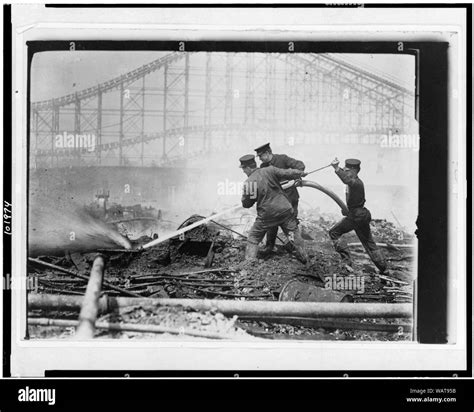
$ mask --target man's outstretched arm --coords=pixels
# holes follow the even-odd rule
[[[356,179],[353,177],[348,173],[341,168],[339,166],[339,162],[337,158],[330,164],[334,167],[335,172],[344,184],[346,184],[350,186],[355,183]]]
[[[272,171],[278,179],[282,180],[283,179],[298,179],[307,175],[303,170],[293,169],[282,169],[274,167],[272,167]]]

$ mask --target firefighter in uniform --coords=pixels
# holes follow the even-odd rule
[[[269,229],[281,227],[288,239],[293,242],[297,258],[303,263],[307,263],[308,260],[300,230],[291,204],[280,185],[280,180],[301,178],[306,175],[303,171],[294,169],[280,169],[273,166],[258,169],[254,155],[246,155],[240,158],[240,167],[248,177],[243,186],[242,202],[243,208],[251,208],[256,202],[257,212],[257,217],[249,233],[246,247],[245,260],[251,260],[257,257],[259,244]]]
[[[255,149],[257,155],[260,159],[262,163],[259,167],[264,168],[270,166],[282,169],[294,169],[304,171],[305,165],[303,162],[292,158],[284,154],[273,154],[269,142]],[[296,185],[285,190],[284,191],[293,209],[294,216],[297,220],[298,212],[299,194]],[[267,254],[273,251],[278,233],[278,226],[270,228],[266,235],[266,245],[262,252],[262,253]]]
[[[387,266],[386,261],[382,252],[377,246],[372,237],[370,227],[371,215],[369,210],[364,207],[365,203],[365,193],[363,181],[358,177],[361,162],[357,159],[346,159],[344,168],[339,168],[339,162],[336,158],[331,164],[335,170],[335,172],[346,186],[346,201],[349,212],[344,218],[333,226],[329,231],[329,235],[337,252],[341,255],[343,262],[351,266],[352,262],[348,245],[341,237],[344,234],[354,230],[371,259],[377,268],[383,273],[387,270]]]

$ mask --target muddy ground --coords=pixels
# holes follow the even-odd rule
[[[184,238],[167,241],[139,253],[101,251],[108,257],[105,280],[144,297],[167,298],[261,300],[278,301],[285,285],[293,279],[309,288],[326,289],[324,279],[355,276],[363,280],[363,290],[342,291],[352,302],[412,303],[413,264],[415,252],[413,235],[404,233],[390,222],[375,219],[371,224],[375,240],[389,245],[383,248],[391,269],[391,278],[381,278],[361,246],[352,246],[354,264],[351,269],[343,265],[326,233],[339,217],[331,215],[320,215],[315,211],[307,211],[300,214],[301,225],[310,261],[309,267],[302,264],[278,242],[274,252],[249,265],[244,264],[245,239],[214,223],[187,232]],[[188,328],[201,331],[225,331],[231,338],[242,339],[257,337],[271,339],[357,340],[411,340],[411,321],[404,319],[340,319],[336,324],[327,319],[303,325],[269,321],[264,319],[229,319],[218,313],[202,313],[158,307],[136,307],[125,313],[103,316],[100,320],[128,323],[169,325],[174,328]],[[38,278],[38,293],[83,295],[86,287],[86,281],[32,264],[29,268],[29,276]],[[52,263],[78,273],[88,275],[95,253],[75,253],[58,256],[39,256],[41,260]],[[69,338],[73,333],[75,328],[29,326],[30,338]],[[101,338],[162,339],[170,336],[130,332],[113,332],[98,330],[96,336]],[[29,317],[77,319],[77,313],[34,311]],[[350,321],[357,324],[389,324],[394,326],[384,331],[351,327]],[[217,222],[245,234],[246,226],[228,219],[222,219]],[[150,235],[131,240],[135,249],[152,240]],[[115,227],[126,236],[132,231],[123,224]],[[345,235],[348,242],[359,242],[355,233]],[[122,294],[104,288],[104,293],[115,297]],[[179,225],[184,226],[200,218],[195,216]],[[299,297],[293,293],[293,301]]]

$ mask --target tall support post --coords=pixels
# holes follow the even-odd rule
[[[405,115],[405,99],[402,94],[401,99],[400,113],[402,128],[403,126],[403,130],[409,130],[410,125],[407,123],[407,119]],[[410,133],[412,132],[410,129]]]
[[[287,121],[287,128],[291,131],[291,135],[286,136],[287,143],[289,142],[288,138],[292,136],[292,144],[296,143],[296,137],[298,125],[297,119],[298,113],[298,92],[299,88],[298,81],[299,72],[295,65],[290,65],[289,59],[293,57],[287,54],[287,67],[286,86],[285,86],[287,94],[287,105],[286,110],[288,114]]]
[[[284,141],[286,142],[288,138],[287,133],[288,129],[289,129],[288,125],[289,117],[288,107],[289,97],[289,72],[290,68],[289,61],[289,55],[288,53],[285,57],[285,64],[284,87],[284,97],[283,101],[284,109],[284,124],[285,136]]]
[[[275,127],[275,88],[274,65],[275,61],[273,56],[267,53],[265,56],[265,120],[267,123],[268,127]]]
[[[141,114],[141,151],[140,155],[141,161],[141,165],[143,168],[144,164],[144,147],[145,125],[145,76],[143,76],[142,81],[142,86],[141,93],[142,97]]]
[[[385,110],[381,100],[378,100],[378,104],[377,102],[379,112],[380,120],[380,128],[383,130],[385,127]]]
[[[377,99],[376,102],[376,110],[377,114],[376,118],[377,124],[377,130],[382,130],[384,129],[383,120],[383,109],[380,103],[380,100]]]
[[[313,96],[314,98],[313,69],[309,64],[307,73],[305,75],[307,78],[307,116],[306,120],[307,134],[309,143],[313,143],[313,135],[314,127],[313,129],[314,115],[314,101]]]
[[[166,141],[167,135],[166,137],[167,129],[167,105],[168,83],[168,66],[167,62],[164,66],[164,75],[163,98],[163,119],[162,117],[163,133],[162,158],[165,159],[167,158],[166,149]]]
[[[97,98],[97,120],[96,127],[97,149],[97,161],[98,165],[101,165],[102,149],[101,144],[102,146],[102,91],[99,87]]]
[[[77,136],[81,134],[81,102],[77,95],[76,91],[75,108],[74,125],[75,145],[78,140]],[[75,154],[76,164],[76,166],[79,166],[81,162],[81,148],[74,145],[74,149],[73,150]]]
[[[269,107],[271,100],[271,92],[270,77],[271,73],[270,72],[269,58],[269,54],[265,54],[265,82],[264,111],[264,115],[265,121],[269,126],[270,124],[269,114],[270,112],[270,107]]]
[[[211,147],[209,142],[210,138],[210,133],[211,109],[211,53],[207,52],[206,55],[206,61],[205,84],[205,95],[204,118],[204,122],[203,145],[203,149],[206,150]]]
[[[224,121],[226,129],[225,135],[225,139],[224,143],[227,148],[230,132],[229,128],[229,124],[233,124],[233,72],[232,68],[233,64],[233,53],[227,53],[226,56],[226,73],[225,71],[226,87],[225,109],[224,116]]]
[[[39,117],[38,113],[35,109],[33,112],[33,118],[34,132],[35,140],[34,138],[35,144],[34,152],[35,154],[34,163],[35,170],[38,166],[38,157],[37,153],[39,148]]]
[[[335,97],[335,107],[337,115],[337,124],[339,125],[338,129],[344,126],[344,118],[343,113],[345,106],[345,97],[349,91],[347,90],[345,85],[341,81],[341,72],[339,66],[334,72],[334,77],[338,80],[336,80],[339,87],[335,90],[338,90],[338,94]]]
[[[298,132],[299,124],[298,120],[299,114],[299,95],[301,90],[299,85],[300,81],[300,70],[297,70],[296,66],[293,65],[292,68],[291,83],[291,87],[290,89],[292,93],[292,129],[295,130],[294,143],[296,143]]]
[[[374,93],[370,92],[369,95],[373,102],[372,106],[373,108],[372,112],[373,114],[373,123],[375,127],[375,130],[379,130],[381,129],[379,120],[378,105],[376,98],[375,96],[374,98]]]
[[[55,105],[53,108],[52,114],[51,131],[51,167],[54,167],[54,156],[56,151],[55,148],[55,137],[58,133],[59,131],[59,106]],[[56,166],[58,166],[58,157],[56,154]]]
[[[388,121],[390,125],[399,125],[400,129],[400,133],[403,133],[403,126],[401,122],[397,122],[396,119],[395,111],[393,107],[389,106],[388,109],[388,116],[389,120]]]
[[[309,88],[308,85],[308,77],[307,72],[308,74],[310,70],[308,64],[306,64],[302,73],[303,77],[302,82],[296,85],[301,91],[302,96],[302,100],[297,99],[297,111],[301,116],[298,122],[301,129],[305,130],[307,125],[307,114],[308,96],[307,96]],[[306,133],[304,133],[304,139],[306,139]]]
[[[355,108],[353,96],[356,92],[352,90],[348,88],[347,87],[348,93],[348,94],[344,95],[347,97],[348,103],[348,108],[349,114],[346,119],[345,124],[346,128],[352,133],[356,132],[355,131],[354,124],[353,118],[354,120],[355,114]],[[362,141],[363,135],[363,133],[357,133],[358,135],[359,141]]]
[[[189,53],[186,53],[185,56],[184,79],[185,82],[184,99],[183,127],[184,151],[185,158],[188,152],[188,144],[189,146],[188,137],[189,113],[189,70],[190,66],[189,57]]]
[[[271,114],[273,123],[275,123],[277,118],[276,113],[277,97],[276,93],[277,89],[277,82],[276,67],[276,63],[277,63],[276,59],[273,55],[271,58],[272,75],[271,76],[272,94],[273,98],[272,107],[272,112]]]
[[[120,111],[119,116],[120,114],[119,129],[119,166],[123,166],[124,162],[123,155],[123,129],[124,107],[124,87],[123,82],[121,82],[120,87]]]
[[[323,118],[324,119],[326,118],[325,113],[327,107],[324,103],[324,96],[326,91],[323,74],[319,72],[317,79],[318,79],[317,83],[317,87],[318,101],[316,111],[318,124],[320,125],[320,129],[322,129],[325,127]],[[322,130],[321,138],[320,142],[321,142],[325,133],[324,130]]]
[[[51,129],[50,144],[51,142],[50,151],[51,154],[50,159],[50,167],[54,167],[55,144],[55,122],[57,106],[53,106],[51,117]]]
[[[253,144],[254,143],[255,131],[255,101],[254,97],[255,89],[254,91],[255,68],[254,56],[253,53],[247,53],[247,61],[246,84],[246,89],[245,110],[244,115],[245,125],[250,125],[251,128],[250,135]]]
[[[364,129],[362,125],[363,114],[365,109],[365,98],[360,90],[357,93],[357,98],[356,102],[357,106],[356,109],[357,119],[355,124],[355,128],[358,130]]]
[[[94,260],[81,309],[79,316],[79,323],[76,330],[75,339],[80,340],[92,339],[94,337],[95,329],[95,325],[99,312],[99,298],[101,293],[105,269],[105,258],[99,254]]]

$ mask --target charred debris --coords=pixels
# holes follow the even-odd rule
[[[372,232],[392,267],[391,276],[380,276],[354,233],[347,236],[354,259],[353,267],[343,265],[328,236],[328,230],[338,218],[315,210],[304,210],[299,217],[311,265],[305,267],[278,242],[273,253],[260,257],[254,265],[243,264],[249,216],[237,214],[214,219],[147,249],[142,246],[163,236],[203,220],[205,216],[193,215],[178,223],[167,219],[163,212],[150,206],[108,204],[109,192],[97,193],[97,201],[86,207],[88,213],[129,239],[132,249],[106,247],[90,253],[64,251],[62,256],[43,255],[28,258],[28,276],[34,286],[28,293],[30,338],[74,338],[79,322],[80,302],[91,288],[93,267],[99,253],[105,264],[96,293],[101,298],[115,304],[91,309],[95,328],[91,337],[100,338],[221,339],[258,339],[371,340],[408,340],[412,338],[411,317],[405,313],[413,300],[414,237],[388,221],[374,219],[371,224]],[[266,308],[265,302],[299,302],[288,313]],[[315,308],[313,315],[299,311],[302,301]],[[179,303],[183,300],[208,302],[203,306],[192,304],[174,305],[172,299]],[[219,310],[222,301],[235,304],[236,310]],[[354,308],[356,303],[358,310],[326,311],[333,307]],[[388,306],[396,311],[391,314],[373,309]]]

